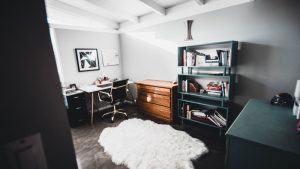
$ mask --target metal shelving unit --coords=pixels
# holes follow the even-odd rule
[[[230,110],[230,102],[232,101],[234,84],[235,78],[235,72],[231,70],[233,70],[236,64],[236,59],[238,47],[238,41],[228,41],[222,42],[213,43],[191,46],[184,46],[178,48],[178,67],[182,70],[178,75],[178,116],[182,124],[186,121],[219,129],[220,136],[222,132],[227,130],[229,126],[228,121]],[[184,52],[189,50],[214,49],[225,49],[223,48],[229,49],[230,53],[228,57],[230,64],[226,65],[214,66],[204,66],[200,65],[196,66],[188,66],[184,65],[183,60]],[[196,80],[201,82],[210,79],[224,82],[228,83],[227,90],[228,94],[226,96],[222,95],[218,96],[205,94],[198,92],[190,92],[182,90],[182,81],[187,80]],[[185,113],[184,105],[189,105],[196,108],[211,109],[217,110],[222,113],[223,117],[226,119],[226,126],[220,127],[214,124],[208,120],[197,120],[186,117]],[[194,73],[193,69],[203,70],[207,73]],[[219,72],[217,74],[213,73],[217,71]]]

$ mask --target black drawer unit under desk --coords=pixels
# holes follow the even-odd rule
[[[69,122],[71,127],[75,127],[86,120],[88,116],[88,112],[86,104],[86,100],[85,93],[81,92],[78,91],[78,92],[67,94],[66,95],[66,104],[68,116]]]

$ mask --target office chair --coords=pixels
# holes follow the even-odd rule
[[[116,109],[116,104],[117,104],[124,101],[127,95],[127,87],[128,79],[124,79],[126,80],[119,80],[115,81],[112,83],[112,87],[110,91],[110,93],[101,91],[98,92],[98,96],[100,101],[105,101],[110,103],[114,108],[113,112],[109,112],[102,115],[102,118],[107,115],[112,114],[111,118],[111,122],[114,122],[114,118],[116,113],[122,114],[126,116],[126,118],[128,118],[127,114],[124,112],[120,111]]]

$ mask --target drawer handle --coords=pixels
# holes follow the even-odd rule
[[[76,96],[75,98],[74,96],[74,99],[78,99],[79,97],[80,96]]]
[[[148,103],[149,102],[150,102],[152,98],[149,96],[148,95],[146,99]]]
[[[81,109],[83,107],[76,107],[78,108],[74,108],[77,110]]]

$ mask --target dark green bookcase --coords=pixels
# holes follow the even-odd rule
[[[178,118],[182,124],[186,121],[208,126],[219,129],[220,134],[228,129],[229,125],[228,121],[230,110],[230,102],[232,101],[234,84],[235,82],[235,73],[236,61],[238,46],[238,41],[226,41],[224,42],[220,42],[190,46],[183,46],[178,48],[178,65],[179,69],[178,78]],[[216,82],[223,82],[228,85],[226,85],[226,96],[223,92],[223,95],[213,95],[205,94],[198,92],[192,92],[188,90],[183,90],[183,81],[189,81],[193,80],[198,82],[204,90],[207,87],[204,85],[211,81]],[[186,111],[186,107],[188,104],[191,109],[204,109],[217,110],[226,120],[226,126],[219,127],[207,119],[203,119],[187,118]],[[202,62],[194,61],[195,64],[191,64],[187,65],[186,60],[187,52],[196,51],[197,55],[194,59],[197,60],[196,58],[201,56],[206,57],[202,52],[213,51],[216,50],[228,51],[226,61],[221,61],[217,66],[216,63],[209,65],[207,63],[203,63],[203,57]]]

